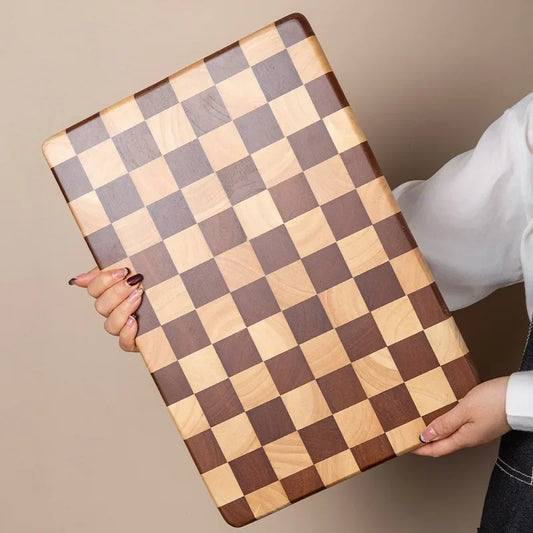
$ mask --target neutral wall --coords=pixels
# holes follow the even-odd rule
[[[533,71],[530,60],[533,5],[530,0],[450,0],[284,1],[114,1],[69,2],[57,0],[4,2],[0,24],[0,56],[2,68],[0,145],[2,166],[0,218],[2,234],[0,400],[0,532],[134,533],[152,531],[223,532],[231,530],[220,518],[139,356],[120,352],[115,338],[106,334],[86,292],[66,284],[67,279],[95,264],[41,155],[40,144],[46,137],[291,11],[303,11],[313,25],[392,187],[406,180],[427,178],[452,156],[472,147],[483,130],[509,106],[533,89]],[[436,459],[404,455],[247,527],[250,532],[435,532],[475,532],[497,443]],[[515,371],[524,345],[527,322],[522,283],[497,291],[481,303],[453,313],[485,379]]]

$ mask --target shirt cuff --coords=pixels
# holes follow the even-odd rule
[[[533,371],[519,371],[511,374],[507,384],[506,397],[506,411],[507,421],[512,429],[526,431],[533,431]]]

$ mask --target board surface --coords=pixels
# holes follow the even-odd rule
[[[42,150],[98,266],[103,270],[125,266],[144,275],[137,343],[148,368],[219,510],[229,524],[240,526],[421,445],[417,437],[427,423],[455,405],[479,380],[466,346],[332,70],[307,20],[299,14],[288,16],[45,140]]]

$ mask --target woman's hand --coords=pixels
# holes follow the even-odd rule
[[[141,303],[143,290],[139,285],[143,278],[142,274],[136,274],[128,277],[129,271],[127,267],[117,269],[100,271],[97,267],[92,270],[69,280],[68,284],[86,288],[89,295],[95,298],[95,308],[97,312],[106,318],[104,325],[105,331],[119,337],[119,347],[128,352],[139,352],[135,342],[138,326],[134,313]]]
[[[415,454],[436,457],[451,453],[465,447],[470,447],[480,445],[496,439],[511,429],[507,421],[505,407],[507,383],[510,376],[504,376],[481,383],[469,391],[454,408],[432,421],[420,436],[420,440],[431,443],[411,451]]]

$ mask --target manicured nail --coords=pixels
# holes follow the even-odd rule
[[[71,278],[68,282],[68,284],[72,286],[73,285],[74,285],[77,278],[75,277]]]
[[[119,280],[124,278],[128,275],[130,271],[128,267],[124,267],[113,271],[112,273],[112,277]]]
[[[127,325],[128,327],[132,327],[135,323],[137,318],[136,314],[130,314],[127,320]]]
[[[129,286],[133,286],[140,282],[144,279],[143,275],[139,273],[129,277],[126,281],[126,282]]]
[[[139,298],[143,292],[143,289],[141,288],[137,288],[129,295],[128,300],[130,302],[132,302]]]
[[[424,443],[428,443],[435,439],[437,435],[433,427],[427,427],[419,436],[419,440]]]

